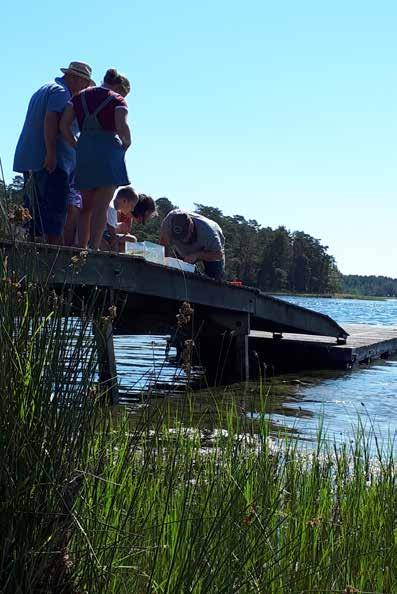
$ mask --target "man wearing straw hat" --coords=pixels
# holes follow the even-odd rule
[[[70,180],[75,168],[75,150],[66,143],[59,132],[59,120],[71,97],[87,87],[95,84],[91,78],[92,71],[90,66],[82,62],[74,61],[66,68],[61,68],[63,76],[43,85],[32,95],[28,108],[24,125],[17,144],[14,159],[14,171],[24,174],[25,180],[29,179],[27,186],[27,201],[33,217],[31,232],[35,236],[44,236],[48,243],[57,244],[62,243],[62,235],[65,222],[68,196],[70,192]]]

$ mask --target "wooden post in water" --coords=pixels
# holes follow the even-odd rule
[[[242,382],[247,382],[249,379],[249,357],[248,334],[237,334],[233,340],[234,358],[236,375],[236,379]]]
[[[244,382],[248,382],[250,377],[249,360],[249,344],[250,322],[250,316],[248,313],[236,323],[236,329],[232,332],[233,336],[232,347],[233,348],[232,355],[232,360],[234,367],[236,381]]]
[[[208,383],[216,385],[238,382],[247,382],[249,379],[249,343],[250,319],[249,315],[239,315],[232,313],[228,317],[212,316],[212,320],[217,322],[208,328],[208,334],[199,336],[198,340],[200,345],[200,362],[204,367],[206,372]]]
[[[94,333],[95,337],[98,356],[99,376],[99,380],[101,393],[105,394],[110,404],[118,404],[118,390],[116,364],[114,349],[113,332],[113,327],[111,319],[102,319],[93,322]]]

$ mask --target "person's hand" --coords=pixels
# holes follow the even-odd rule
[[[191,255],[184,256],[184,261],[191,264],[195,264],[197,260],[197,255],[195,254],[189,254]]]
[[[128,234],[130,231],[130,225],[126,222],[122,222],[118,224],[117,229],[118,233],[124,234]]]
[[[55,153],[46,153],[45,159],[44,162],[43,167],[49,174],[53,173],[56,168],[57,164],[56,155]]]

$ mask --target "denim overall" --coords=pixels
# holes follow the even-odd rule
[[[104,107],[112,101],[113,97],[109,95],[96,109],[93,113],[89,113],[84,90],[80,95],[85,116],[76,148],[76,164],[75,187],[80,190],[85,190],[108,186],[120,186],[129,184],[125,163],[125,152],[120,139],[115,132],[103,129],[97,116]]]

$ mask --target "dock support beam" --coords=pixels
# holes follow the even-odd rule
[[[102,318],[101,320],[93,322],[94,333],[98,357],[100,393],[105,395],[108,402],[113,405],[118,404],[118,390],[116,364],[114,348],[112,320]]]
[[[209,384],[219,385],[236,382],[245,382],[249,380],[249,342],[250,320],[249,315],[237,315],[232,313],[227,316],[213,315],[206,329],[207,333],[200,334],[198,340],[199,344],[200,362],[204,367],[207,378]]]
[[[238,381],[245,382],[249,381],[249,350],[248,343],[249,339],[248,334],[239,334],[234,337],[233,342],[234,357],[235,361],[236,378]]]
[[[245,382],[249,380],[249,365],[248,334],[240,334],[234,335],[233,332],[226,331],[220,335],[200,337],[199,341],[200,349],[200,363],[204,368],[207,381],[209,385],[224,385],[224,384]]]

